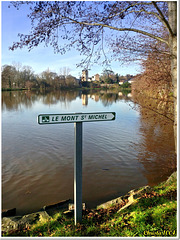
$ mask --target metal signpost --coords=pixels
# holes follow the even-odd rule
[[[116,115],[115,112],[101,112],[97,113],[81,113],[59,114],[40,114],[38,117],[38,123],[41,124],[51,124],[70,123],[74,123],[75,137],[74,158],[74,211],[75,225],[82,220],[82,123],[84,122],[105,121],[110,121],[115,120]]]

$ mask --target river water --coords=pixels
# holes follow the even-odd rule
[[[2,92],[2,209],[8,209],[16,207],[18,214],[23,214],[39,210],[43,206],[58,202],[67,199],[73,199],[74,143],[74,123],[47,125],[39,125],[36,117],[40,114],[56,114],[80,112],[84,113],[88,112],[116,112],[116,120],[107,122],[89,122],[83,123],[83,201],[89,207],[94,207],[98,204],[107,201],[124,194],[132,189],[149,184],[153,185],[167,178],[173,171],[176,159],[174,152],[174,144],[172,123],[168,122],[164,128],[164,123],[156,123],[149,121],[145,121],[139,108],[133,101],[130,94],[126,96],[121,93],[114,93],[107,91],[93,92],[71,91],[57,91],[44,93],[27,91],[15,91],[11,92]]]

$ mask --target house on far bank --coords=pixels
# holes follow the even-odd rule
[[[124,80],[119,80],[119,85],[121,85],[127,80],[122,79]]]
[[[84,82],[90,81],[88,82],[95,81],[99,81],[100,79],[100,75],[98,74],[93,75],[95,76],[89,77],[88,76],[88,71],[89,70],[85,69],[83,70],[82,71],[81,81]]]
[[[127,82],[131,84],[135,81],[134,78],[130,78],[132,79],[126,80],[125,79],[119,80],[119,85],[121,85]]]
[[[96,75],[92,76],[92,81],[99,81],[100,79],[100,75],[98,74],[94,74]]]
[[[132,78],[128,80],[127,79],[128,83],[132,84],[130,83],[133,83],[135,81],[134,78]]]

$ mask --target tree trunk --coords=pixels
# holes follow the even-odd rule
[[[171,27],[173,33],[170,37],[169,42],[170,40],[171,61],[171,73],[173,89],[174,101],[174,128],[175,146],[175,150],[177,154],[177,2],[171,1],[169,1],[168,4],[168,11],[169,23]]]

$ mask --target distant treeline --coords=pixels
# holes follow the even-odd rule
[[[61,68],[60,74],[53,72],[48,69],[44,71],[40,74],[35,74],[33,70],[30,66],[21,66],[21,64],[16,64],[12,65],[2,65],[1,76],[2,81],[1,82],[3,91],[4,90],[27,89],[53,89],[70,88],[74,88],[81,87],[83,84],[80,79],[82,77],[77,78],[69,74],[70,69],[65,67]],[[126,76],[122,76],[110,70],[104,70],[99,79],[98,84],[93,83],[93,86],[97,85],[97,86],[101,83],[111,84],[115,83],[119,83],[119,81],[124,80],[128,80],[133,77],[133,75],[127,74]]]
[[[49,88],[58,89],[64,87],[78,87],[79,85],[79,80],[72,76],[68,74],[69,75],[58,75],[57,73],[53,72],[52,72],[48,69],[40,74],[34,74],[34,72],[32,68],[28,66],[25,66],[21,68],[21,69],[15,66],[9,65],[3,65],[1,74],[2,80],[2,89],[29,89],[38,88],[45,89]]]

